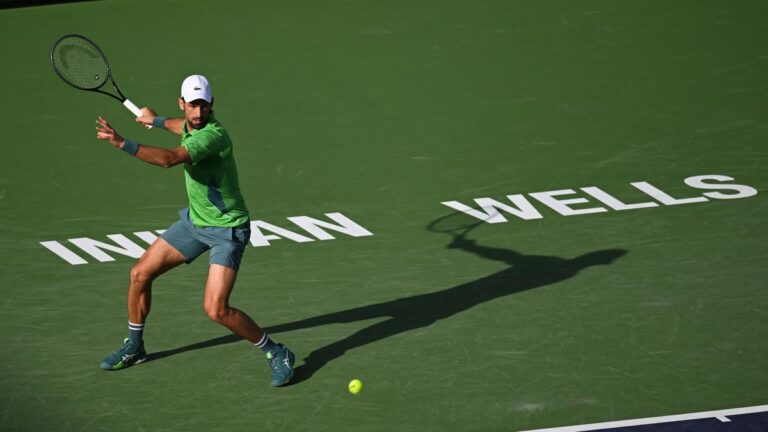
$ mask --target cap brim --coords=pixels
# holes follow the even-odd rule
[[[182,98],[187,102],[192,102],[198,100],[204,100],[209,103],[211,102],[213,98],[212,96],[206,97],[205,95],[197,94],[194,94],[190,95],[182,95]]]

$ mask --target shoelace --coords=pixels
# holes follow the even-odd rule
[[[280,369],[280,358],[279,360],[277,356],[275,356],[270,360],[272,368],[272,369],[276,371]]]
[[[123,344],[120,348],[112,353],[113,355],[117,355],[123,353],[123,352],[128,344],[129,344],[129,341],[127,341],[123,343]]]
[[[130,340],[126,340],[120,348],[119,350],[114,353],[115,354],[125,355],[125,352],[128,346],[129,345],[133,345]],[[138,351],[138,348],[133,350],[134,352]]]
[[[277,356],[273,356],[273,358],[269,360],[272,368],[273,370],[278,371],[281,367],[281,363],[285,365],[286,367],[290,367],[289,362],[289,357],[287,356],[281,359]]]

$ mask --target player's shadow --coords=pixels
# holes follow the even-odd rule
[[[422,328],[488,301],[532,289],[557,283],[575,276],[583,269],[597,265],[607,265],[626,254],[627,250],[609,249],[587,253],[572,259],[565,259],[553,256],[525,255],[513,250],[480,246],[473,241],[458,238],[447,247],[464,251],[489,259],[507,263],[509,267],[485,277],[447,289],[354,308],[269,327],[266,331],[273,334],[337,323],[347,323],[387,317],[387,319],[364,328],[345,338],[317,349],[304,358],[304,363],[296,368],[293,384],[306,380],[328,363],[340,357],[349,350],[415,329]]]
[[[309,378],[328,363],[340,357],[349,350],[415,329],[422,328],[488,301],[532,289],[557,283],[575,276],[583,269],[598,265],[607,265],[626,254],[626,249],[608,249],[587,253],[572,259],[566,259],[553,256],[527,255],[512,250],[477,245],[475,241],[456,238],[448,247],[477,255],[481,257],[506,263],[508,267],[491,275],[447,289],[349,309],[265,328],[268,333],[273,334],[337,323],[348,323],[379,318],[388,318],[364,328],[345,338],[317,349],[304,358],[304,363],[296,368],[292,385]],[[238,336],[228,335],[190,345],[149,355],[149,360],[155,360],[188,351],[230,343],[240,340]]]
[[[157,360],[174,355],[186,352],[230,343],[242,340],[242,338],[234,334],[231,334],[219,337],[169,350],[148,353],[147,357],[147,361],[152,361]]]

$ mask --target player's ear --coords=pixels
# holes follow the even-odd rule
[[[213,107],[215,99],[214,97],[211,97],[210,105],[210,109],[213,109]]]
[[[178,100],[178,104],[181,111],[184,111],[184,99],[181,97],[179,97]]]

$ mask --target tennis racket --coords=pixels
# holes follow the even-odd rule
[[[94,42],[83,36],[75,34],[69,34],[58,39],[53,46],[50,57],[54,71],[64,82],[78,89],[97,92],[110,96],[119,101],[138,118],[142,115],[141,109],[124,96],[115,82],[105,54]],[[104,90],[107,80],[111,82],[116,94]]]

